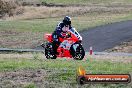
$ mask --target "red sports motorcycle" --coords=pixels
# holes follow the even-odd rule
[[[58,54],[54,53],[52,46],[53,48],[52,43],[52,34],[45,34],[44,38],[46,38],[47,42],[45,46],[45,55],[47,59],[56,59],[58,57],[65,57],[74,58],[76,60],[82,60],[84,58],[85,54],[84,48],[82,46],[81,41],[82,43],[82,38],[79,33],[74,29],[76,28],[71,28],[73,29],[67,30],[69,31],[65,34],[66,38],[59,38],[60,43],[61,41],[60,45],[55,45],[59,47],[57,49],[57,53]]]

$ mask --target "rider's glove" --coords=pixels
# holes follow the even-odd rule
[[[66,38],[67,38],[71,37],[71,33],[68,32],[66,36]]]

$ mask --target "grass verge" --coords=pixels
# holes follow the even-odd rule
[[[131,62],[127,63],[121,63],[119,58],[116,59],[119,59],[119,62],[115,62],[110,60],[107,61],[100,58],[102,58],[101,56],[97,58],[98,57],[88,57],[87,60],[83,61],[68,60],[64,58],[65,59],[47,60],[43,58],[41,54],[29,54],[33,56],[34,57],[28,57],[26,58],[25,56],[20,58],[19,57],[20,56],[16,55],[17,57],[4,57],[0,59],[0,73],[7,72],[11,73],[7,75],[11,75],[16,73],[14,72],[18,72],[22,70],[25,72],[22,74],[26,74],[26,72],[31,70],[33,71],[32,73],[30,72],[31,75],[33,73],[33,76],[26,76],[27,77],[32,78],[36,77],[35,79],[37,79],[36,75],[34,76],[36,73],[40,74],[40,69],[46,72],[46,75],[44,72],[42,77],[41,77],[43,81],[39,82],[40,84],[37,83],[33,81],[35,87],[36,86],[45,85],[45,84],[49,87],[56,87],[54,88],[63,87],[76,87],[81,86],[76,84],[76,70],[77,70],[79,66],[83,66],[85,69],[87,73],[96,74],[117,74],[117,73],[119,74],[123,73],[124,74],[131,74],[132,72],[132,66]],[[103,87],[107,87],[109,88],[114,87],[118,87],[122,88],[126,86],[127,88],[132,87],[132,85],[130,84],[93,84],[94,85],[86,85],[82,86],[85,88],[88,86],[91,88],[96,87],[96,88]],[[15,77],[14,76],[16,75],[13,75],[13,79],[10,80],[16,81]],[[125,60],[124,57],[122,57],[120,58]],[[18,76],[18,78],[16,77],[19,81],[20,80]],[[128,57],[129,59],[132,57]],[[32,82],[32,81],[33,80],[29,81]],[[46,81],[47,83],[44,82]],[[25,75],[24,77],[25,79]],[[21,76],[20,78],[22,78]]]

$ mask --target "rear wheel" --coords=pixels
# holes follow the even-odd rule
[[[84,48],[83,48],[81,44],[73,44],[70,49],[70,52],[72,56],[75,60],[82,60],[84,58],[85,54]]]
[[[52,43],[47,43],[45,49],[45,55],[47,59],[56,59],[57,57],[54,52],[53,50]]]

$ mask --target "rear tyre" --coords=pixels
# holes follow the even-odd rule
[[[54,52],[53,50],[52,43],[47,43],[45,49],[45,57],[48,59],[56,59],[57,57]]]
[[[84,58],[85,54],[85,53],[84,49],[81,44],[73,44],[70,49],[70,52],[72,56],[75,60],[82,60]],[[75,46],[76,46],[76,47],[75,48]]]

